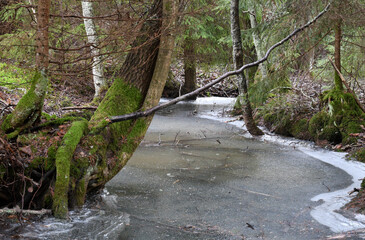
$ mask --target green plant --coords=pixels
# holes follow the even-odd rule
[[[9,88],[16,88],[20,86],[23,87],[28,88],[30,85],[33,74],[34,76],[34,71],[29,69],[23,68],[18,67],[15,65],[4,63],[0,63],[0,86],[5,86]]]

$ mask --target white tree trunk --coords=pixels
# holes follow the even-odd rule
[[[258,60],[263,58],[265,53],[262,49],[261,44],[261,40],[259,36],[259,34],[256,29],[258,25],[256,16],[256,12],[253,6],[252,6],[248,9],[249,11],[251,27],[254,30],[252,34],[253,41],[256,51]],[[259,67],[260,71],[261,71],[262,79],[266,79],[267,77],[267,65],[266,63],[262,63]]]
[[[103,69],[101,62],[101,58],[100,53],[98,37],[97,35],[95,26],[92,18],[93,16],[93,7],[92,2],[82,1],[82,13],[83,11],[85,29],[87,36],[89,44],[91,44],[91,50],[93,58],[92,70],[93,78],[95,89],[95,94],[94,98],[99,96],[101,92],[106,86],[106,82],[104,78]]]
[[[33,17],[36,23],[37,21],[37,16],[36,9],[33,7],[30,8],[33,13]],[[35,6],[36,5],[34,1],[35,0],[28,0],[29,4],[33,6]]]

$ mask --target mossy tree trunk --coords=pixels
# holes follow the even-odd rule
[[[142,28],[141,36],[137,38],[134,44],[136,50],[129,53],[121,70],[122,74],[121,78],[115,80],[88,124],[88,132],[81,140],[73,154],[73,158],[56,159],[57,176],[55,194],[53,198],[53,209],[56,216],[61,217],[67,216],[67,208],[83,204],[87,192],[101,188],[124,167],[143,138],[153,116],[111,124],[104,119],[108,116],[121,115],[149,108],[158,104],[169,72],[174,41],[173,28],[174,28],[176,8],[174,0],[155,0],[153,6],[149,12],[150,16]],[[70,166],[64,168],[65,164]],[[62,172],[57,171],[62,168]]]
[[[32,84],[29,90],[21,99],[14,110],[4,121],[1,128],[7,133],[8,138],[14,138],[23,130],[33,125],[39,118],[41,114],[43,106],[45,94],[46,94],[48,85],[48,78],[47,74],[49,62],[49,39],[48,34],[50,11],[51,0],[39,0],[37,10],[37,30],[36,41],[37,45],[36,56],[36,72],[32,80]]]
[[[241,34],[239,20],[239,0],[231,0],[231,13],[230,11],[231,19],[231,34],[233,45],[233,58],[235,69],[240,69],[243,65],[243,51],[242,47]],[[239,95],[238,99],[243,106],[243,110],[244,110],[243,114],[245,123],[248,130],[252,135],[263,135],[263,133],[257,126],[253,118],[251,105],[248,94],[248,90],[247,81],[244,72],[243,72],[238,76],[240,96]]]

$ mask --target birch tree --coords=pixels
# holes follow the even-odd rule
[[[262,40],[260,37],[258,30],[258,22],[254,3],[249,3],[248,6],[248,12],[250,17],[251,28],[253,29],[252,36],[253,41],[256,51],[258,60],[264,57],[265,53],[262,47]],[[261,72],[262,79],[267,79],[268,74],[267,73],[267,63],[265,62],[259,66],[259,68]]]
[[[90,44],[91,52],[93,57],[92,66],[92,73],[95,90],[94,100],[95,99],[100,96],[101,92],[106,89],[107,85],[104,76],[103,69],[100,52],[98,35],[97,34],[95,25],[93,19],[94,15],[93,10],[93,2],[87,1],[82,1],[82,13],[83,11],[85,30],[87,35],[88,43]]]

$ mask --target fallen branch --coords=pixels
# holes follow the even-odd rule
[[[244,70],[258,65],[266,61],[273,50],[278,47],[282,45],[294,36],[300,32],[307,28],[315,22],[324,14],[329,10],[330,4],[328,4],[324,10],[317,15],[314,19],[310,21],[306,24],[299,28],[298,28],[284,38],[280,41],[270,47],[267,51],[264,57],[254,62],[247,64],[243,66],[238,70],[232,71],[227,72],[208,84],[191,92],[176,98],[168,102],[159,105],[144,111],[136,112],[128,114],[117,116],[112,116],[107,119],[109,124],[133,119],[137,119],[143,117],[149,116],[157,111],[165,108],[175,104],[179,102],[195,96],[211,87],[216,84],[231,76],[241,74]]]
[[[45,215],[52,214],[52,210],[48,209],[34,210],[22,210],[19,208],[15,208],[11,209],[7,208],[2,208],[4,209],[0,209],[0,215],[11,215],[20,214],[20,213],[24,215]]]
[[[330,62],[334,68],[335,70],[338,74],[342,82],[345,86],[350,94],[352,94],[356,102],[362,111],[365,113],[365,108],[364,108],[354,92],[352,90],[348,84],[347,83],[342,74],[330,58],[328,58]]]
[[[82,106],[80,107],[76,106],[74,107],[65,107],[61,109],[64,110],[86,110],[84,109],[89,110],[95,110],[98,108],[94,106]]]

